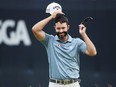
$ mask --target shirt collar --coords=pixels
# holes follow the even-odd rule
[[[72,41],[72,37],[68,34],[67,33],[68,37],[68,40],[65,42],[69,41],[67,42],[71,42]],[[60,41],[60,40],[56,34],[55,36],[55,40]]]

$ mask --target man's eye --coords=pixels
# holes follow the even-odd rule
[[[59,30],[61,28],[56,28]]]
[[[65,27],[62,27],[62,29],[65,29]]]

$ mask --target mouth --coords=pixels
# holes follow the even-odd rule
[[[60,36],[64,36],[66,34],[64,33],[59,33]]]
[[[67,34],[67,32],[63,32],[61,33],[57,32],[58,37],[61,39],[63,39]]]

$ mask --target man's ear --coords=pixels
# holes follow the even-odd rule
[[[70,25],[67,25],[67,29],[69,30],[70,29]]]

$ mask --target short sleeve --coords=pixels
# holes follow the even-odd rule
[[[79,48],[81,52],[85,53],[85,52],[87,49],[86,44],[83,40],[79,39]]]
[[[41,41],[42,44],[46,47],[47,47],[50,40],[52,36],[52,35],[45,33],[45,39]]]

